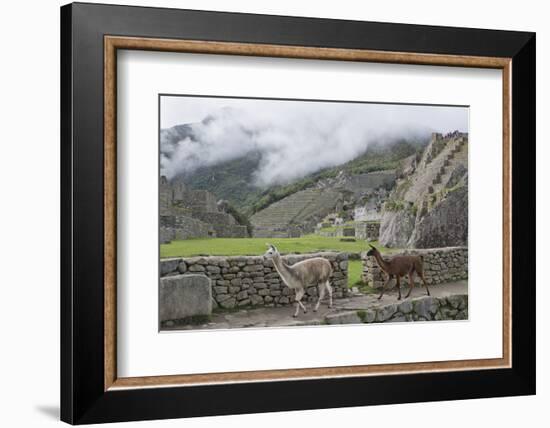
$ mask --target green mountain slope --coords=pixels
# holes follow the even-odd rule
[[[420,150],[427,144],[427,140],[406,140],[402,139],[391,144],[369,146],[363,154],[344,164],[321,170],[288,184],[278,185],[263,189],[254,186],[254,180],[253,173],[257,168],[261,159],[261,152],[253,152],[243,157],[230,161],[207,167],[201,167],[189,175],[177,177],[193,188],[208,190],[214,194],[220,199],[226,199],[240,211],[248,216],[296,192],[314,186],[319,180],[338,176],[340,170],[352,175],[396,168],[400,160],[415,153]]]

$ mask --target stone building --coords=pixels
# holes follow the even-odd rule
[[[159,223],[161,244],[176,240],[213,237],[248,237],[247,227],[238,224],[232,215],[219,208],[215,196],[207,191],[190,189],[180,182],[170,182],[162,175],[160,182],[160,214]]]

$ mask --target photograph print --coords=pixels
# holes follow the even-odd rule
[[[316,100],[272,99],[165,94],[159,95],[159,211],[160,270],[159,285],[159,327],[160,331],[257,328],[362,324],[451,321],[468,320],[468,106],[382,103]]]

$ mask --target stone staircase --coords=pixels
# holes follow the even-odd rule
[[[450,174],[454,169],[458,163],[467,163],[467,138],[461,136],[447,141],[444,147],[440,149],[435,157],[429,156],[427,152],[421,160],[406,192],[403,197],[407,201],[411,203],[415,203],[428,193],[436,193],[443,187]]]
[[[258,212],[251,217],[251,222],[254,229],[253,233],[255,237],[286,237],[295,236],[313,231],[313,227],[318,220],[333,210],[340,198],[340,193],[332,190],[311,188],[303,190],[295,193],[277,202]]]
[[[440,152],[438,158],[433,159],[434,164],[431,171],[437,171],[433,177],[427,191],[423,197],[422,202],[419,206],[420,210],[420,216],[423,216],[429,209],[430,205],[436,202],[435,197],[444,187],[447,183],[453,171],[459,163],[467,164],[468,152],[467,138],[463,137],[459,137],[449,142],[448,147]]]

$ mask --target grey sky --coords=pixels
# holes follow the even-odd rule
[[[416,121],[420,126],[441,130],[443,132],[457,129],[462,132],[468,132],[468,109],[459,107],[433,106],[394,104],[357,103],[335,102],[312,102],[277,100],[263,100],[232,98],[211,98],[205,97],[161,96],[161,128],[166,128],[185,123],[199,122],[206,116],[224,107],[233,107],[253,112],[259,109],[269,112],[280,117],[287,114],[290,105],[293,110],[299,110],[306,114],[314,115],[316,111],[328,108],[335,111],[351,111],[367,115],[372,114],[376,115],[381,114],[393,118],[394,124]],[[275,115],[274,120],[278,120]]]
[[[324,168],[342,164],[362,154],[369,144],[390,142],[400,138],[426,137],[430,132],[468,131],[468,107],[454,107],[361,103],[289,101],[167,96],[162,96],[161,101],[161,129],[180,124],[194,123],[193,130],[196,141],[188,139],[179,142],[176,147],[162,146],[161,166],[162,174],[172,177],[182,172],[188,172],[198,167],[213,165],[243,156],[253,151],[259,152],[263,155],[258,170],[254,172],[256,185],[263,186],[288,182]],[[205,123],[199,123],[208,115],[215,119]]]

